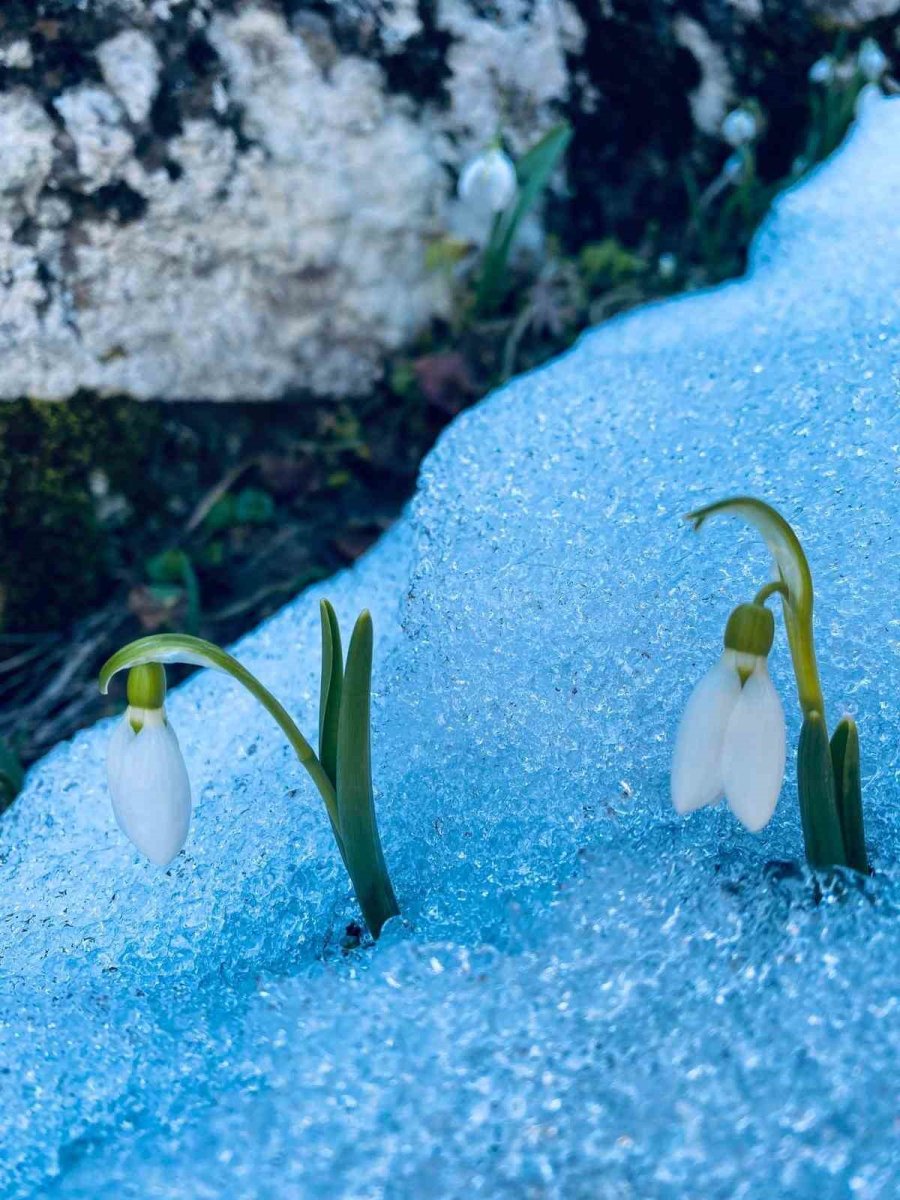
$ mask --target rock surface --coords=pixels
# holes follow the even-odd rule
[[[807,68],[833,42],[835,23],[882,32],[900,0],[794,3],[715,0],[683,8],[664,1],[506,0],[486,6],[471,0],[326,0],[314,5],[195,0],[11,0],[0,18],[0,397],[63,398],[83,389],[149,398],[258,399],[303,393],[333,396],[363,392],[378,375],[385,359],[449,303],[444,284],[424,267],[427,244],[454,224],[454,180],[461,163],[502,130],[513,149],[522,150],[564,114],[575,123],[568,215],[560,197],[559,220],[575,236],[641,236],[649,223],[683,209],[682,165],[714,171],[726,154],[718,128],[730,103],[752,94],[779,117],[769,167],[786,171],[804,115]]]
[[[889,1199],[896,1194],[900,867],[900,648],[897,640],[900,293],[897,280],[900,101],[878,101],[834,164],[781,200],[757,244],[748,281],[636,313],[592,333],[568,356],[513,385],[454,423],[428,461],[411,513],[365,560],[326,587],[346,623],[366,604],[376,615],[375,765],[384,842],[408,925],[389,926],[379,947],[342,953],[338,942],[354,911],[319,801],[269,719],[222,677],[202,676],[171,694],[169,707],[194,781],[196,813],[187,849],[164,873],[137,859],[114,825],[103,778],[108,725],[83,733],[42,762],[0,828],[0,1196],[7,1198],[295,1198],[544,1197],[571,1200]],[[793,781],[762,836],[746,835],[723,807],[678,820],[668,806],[668,765],[677,717],[694,682],[718,652],[725,615],[769,574],[757,540],[724,522],[695,538],[678,517],[701,500],[749,490],[789,513],[805,543],[816,581],[819,660],[832,718],[848,706],[859,722],[873,879],[811,877],[797,865],[801,840]],[[237,652],[312,730],[317,690],[316,588],[245,640]],[[795,745],[798,723],[784,638],[778,631],[772,663]]]

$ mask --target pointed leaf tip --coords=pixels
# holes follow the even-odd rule
[[[337,755],[339,717],[343,687],[343,655],[340,631],[336,613],[329,600],[323,598],[320,602],[320,610],[322,641],[322,654],[319,723],[319,758],[332,785],[336,787]]]
[[[831,740],[831,751],[835,782],[836,800],[848,866],[861,874],[871,874],[866,847],[862,801],[859,741],[856,724],[852,717],[846,716],[839,721]]]

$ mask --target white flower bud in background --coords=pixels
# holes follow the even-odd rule
[[[867,81],[871,83],[879,81],[889,66],[889,60],[876,41],[872,38],[866,38],[862,43],[858,51],[857,64],[860,72]]]
[[[775,628],[771,613],[761,605],[741,605],[728,621],[725,650],[718,661],[697,684],[688,701],[677,733],[671,772],[672,803],[680,815],[717,802],[724,796],[735,817],[751,832],[759,832],[772,818],[782,785],[786,758],[786,734],[783,708],[768,673],[767,658]]]
[[[831,56],[826,55],[818,59],[810,68],[808,74],[808,78],[811,83],[821,86],[826,86],[832,83],[835,78],[835,62]]]
[[[739,147],[753,140],[758,132],[758,125],[756,117],[749,109],[742,107],[733,110],[726,116],[722,124],[722,135],[726,142],[734,147]]]
[[[128,685],[129,707],[110,740],[107,757],[108,782],[114,815],[120,828],[142,854],[159,867],[168,865],[185,845],[192,813],[190,783],[176,735],[167,719],[163,701],[165,694],[165,676],[163,668],[154,663],[132,669]]]
[[[517,181],[515,166],[509,157],[502,149],[495,147],[481,153],[464,167],[459,180],[458,193],[461,200],[478,211],[497,214],[505,210],[516,195]]]
[[[665,252],[659,256],[657,265],[658,273],[663,280],[671,280],[676,274],[678,263],[676,256],[670,252]]]

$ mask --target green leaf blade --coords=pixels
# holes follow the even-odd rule
[[[866,848],[862,802],[859,742],[856,724],[850,717],[844,717],[839,723],[831,740],[831,752],[835,783],[836,801],[848,866],[859,873],[871,874]]]
[[[846,856],[836,800],[831,748],[824,719],[820,713],[812,712],[806,716],[802,726],[797,758],[798,793],[807,861],[814,868],[846,865]]]
[[[374,636],[371,615],[364,611],[358,619],[351,638],[344,675],[338,733],[336,790],[338,821],[347,867],[367,925],[375,939],[386,921],[400,912],[389,878],[376,823],[371,773],[370,726],[370,695]]]
[[[322,658],[319,717],[319,757],[325,771],[335,788],[337,780],[337,754],[339,721],[343,679],[343,654],[339,625],[334,608],[328,600],[323,599],[320,604],[320,612],[322,639]]]

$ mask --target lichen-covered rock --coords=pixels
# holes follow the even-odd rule
[[[780,117],[769,143],[772,172],[791,161],[802,117],[808,64],[832,43],[836,25],[884,33],[900,0],[816,0],[802,7],[791,0],[709,0],[689,7],[660,0],[500,0],[489,7],[472,0],[332,0],[314,7],[219,0],[12,0],[0,20],[0,397],[68,397],[80,389],[150,398],[268,398],[291,394],[347,395],[369,388],[389,354],[448,306],[446,284],[426,270],[426,245],[454,222],[454,184],[460,164],[501,130],[514,150],[522,150],[564,114],[574,122],[577,136],[569,160],[569,206],[557,205],[560,227],[571,236],[639,236],[650,222],[683,211],[682,165],[714,171],[725,152],[718,132],[732,102],[750,94]]]

